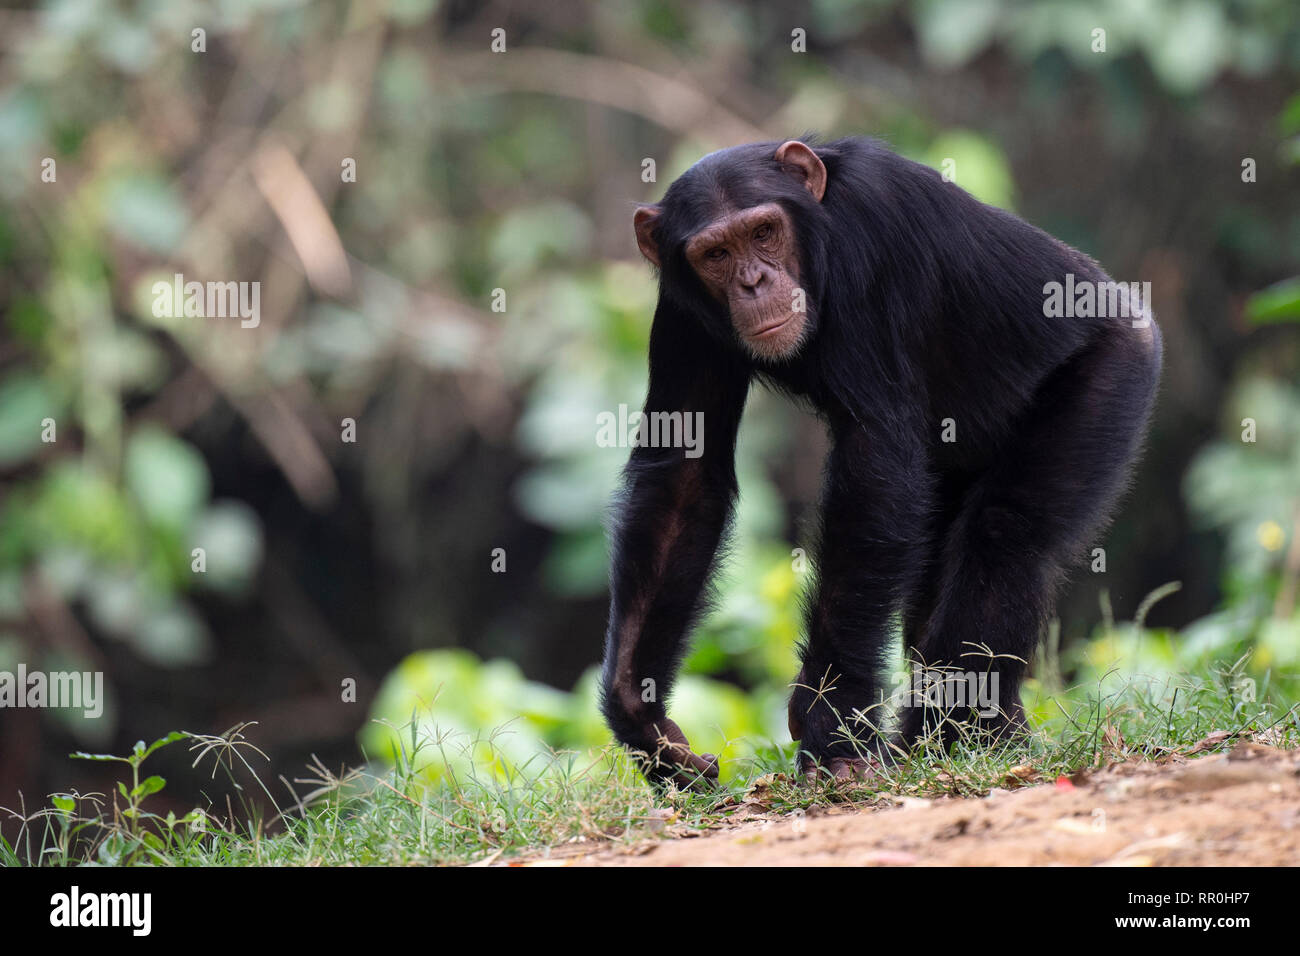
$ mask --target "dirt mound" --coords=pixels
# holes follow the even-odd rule
[[[1040,865],[1213,866],[1300,865],[1300,753],[1242,741],[1231,753],[1190,759],[1175,755],[1159,761],[1128,762],[1012,790],[998,789],[984,797],[928,800],[886,798],[877,809],[831,806],[793,815],[764,812],[760,795],[752,794],[716,831],[703,832],[674,825],[670,813],[663,821],[663,835],[629,845],[564,858],[567,865],[808,865],[883,866]],[[1017,768],[1021,776],[1034,779],[1029,768]]]

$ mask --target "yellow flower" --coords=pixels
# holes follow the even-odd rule
[[[1257,530],[1257,538],[1263,548],[1271,552],[1280,551],[1285,541],[1286,535],[1281,526],[1275,521],[1269,520],[1260,524]]]

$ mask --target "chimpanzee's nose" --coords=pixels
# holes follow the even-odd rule
[[[766,271],[756,265],[746,265],[740,270],[739,280],[743,288],[752,295],[761,291],[766,278]]]

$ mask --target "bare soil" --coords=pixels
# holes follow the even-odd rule
[[[765,809],[761,781],[717,828],[707,831],[682,826],[670,811],[647,823],[647,838],[597,850],[572,845],[530,865],[639,866],[751,865],[768,866],[961,866],[965,865],[1196,866],[1300,865],[1300,753],[1242,741],[1230,753],[1205,756],[1172,755],[1156,760],[1122,762],[1069,777],[1038,782],[1032,768],[1016,768],[1007,785],[984,796],[924,800],[880,795],[873,806],[831,805],[802,814],[776,813]]]

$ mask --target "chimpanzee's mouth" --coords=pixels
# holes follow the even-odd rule
[[[788,315],[778,321],[769,324],[750,333],[750,338],[756,339],[760,339],[773,334],[779,331],[787,325],[792,319],[793,315]]]

